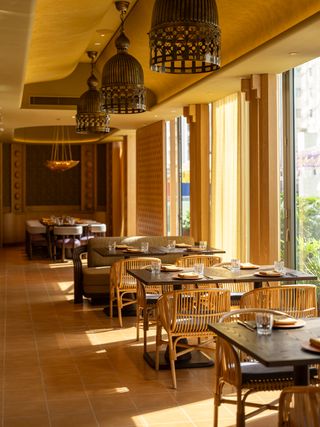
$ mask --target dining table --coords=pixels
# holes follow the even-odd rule
[[[253,282],[256,288],[261,287],[264,282],[283,282],[310,281],[317,280],[317,276],[309,273],[303,272],[293,269],[285,268],[281,276],[270,276],[266,277],[258,273],[263,272],[273,271],[274,266],[268,265],[264,265],[254,269],[241,269],[238,271],[232,271],[224,266],[216,267],[205,267],[203,275],[200,275],[198,279],[190,278],[183,278],[179,277],[179,270],[188,271],[192,271],[192,268],[186,268],[182,269],[177,266],[176,271],[164,271],[162,268],[159,273],[155,273],[149,268],[128,270],[128,273],[137,279],[137,286],[141,286],[145,287],[145,293],[148,293],[148,287],[161,286],[165,289],[180,289],[184,285],[192,284],[199,285],[213,285],[218,286],[219,283],[230,283]],[[176,362],[176,367],[204,367],[211,366],[214,364],[209,361],[207,357],[201,357],[201,353],[193,351],[191,359],[187,361]],[[144,354],[144,358],[150,366],[155,367],[155,352],[145,349]],[[168,369],[168,364],[160,354],[160,369]]]
[[[138,247],[126,247],[120,244],[114,248],[110,249],[107,247],[99,247],[94,249],[98,254],[104,257],[118,257],[127,258],[141,256],[147,256],[154,257],[164,255],[176,255],[185,256],[197,253],[203,255],[209,255],[222,254],[226,252],[223,249],[215,248],[208,248],[201,250],[196,246],[195,249],[191,248],[180,247],[170,248],[166,246],[149,246],[148,250],[144,251]]]
[[[219,336],[266,366],[271,367],[292,366],[294,371],[294,384],[301,386],[310,384],[309,365],[320,364],[320,349],[311,346],[309,342],[310,338],[320,338],[320,317],[304,319],[296,328],[291,325],[281,327],[272,331],[271,335],[258,335],[256,331],[249,329],[241,324],[234,322],[218,323],[210,324],[207,326]]]

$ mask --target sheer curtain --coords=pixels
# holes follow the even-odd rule
[[[243,94],[236,93],[217,101],[212,104],[212,144],[211,179],[210,242],[212,246],[223,248],[227,252],[223,258],[227,261],[234,257],[240,258],[242,261],[246,261],[249,253],[249,240],[248,236],[249,224],[249,155],[248,114],[248,107]]]

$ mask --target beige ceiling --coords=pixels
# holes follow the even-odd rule
[[[99,75],[107,59],[116,53],[114,45],[114,35],[119,26],[119,15],[112,0],[1,0],[0,11],[0,38],[7,41],[0,46],[0,99],[4,120],[5,131],[0,135],[1,141],[10,141],[14,133],[14,129],[62,124],[73,125],[75,110],[73,106],[67,107],[38,106],[30,105],[30,96],[79,97],[86,89],[86,82],[90,69],[85,52],[89,50],[97,50],[99,54],[96,68]],[[240,88],[240,79],[253,73],[278,73],[320,55],[320,0],[248,0],[244,2],[237,0],[216,0],[222,35],[222,67],[218,72],[186,76],[155,73],[149,70],[148,34],[154,0],[132,0],[126,19],[125,30],[131,42],[129,52],[137,58],[143,67],[145,76],[145,86],[155,94],[157,102],[147,113],[131,115],[111,115],[111,126],[119,129],[121,134],[161,119],[169,119],[180,113],[184,105],[215,100]],[[23,130],[27,140],[40,140],[37,133]]]

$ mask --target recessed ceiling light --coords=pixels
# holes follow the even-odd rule
[[[290,56],[294,56],[298,54],[298,52],[294,51],[290,52],[289,53]]]
[[[99,46],[102,44],[99,42],[95,42],[94,45]]]

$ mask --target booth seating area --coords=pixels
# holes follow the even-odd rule
[[[185,243],[190,245],[194,245],[194,239],[189,236],[124,236],[120,237],[97,237],[89,240],[87,246],[83,246],[75,248],[73,257],[74,269],[74,303],[82,303],[84,297],[91,298],[92,300],[104,298],[108,298],[110,287],[110,269],[113,263],[126,256],[121,256],[103,256],[96,251],[96,249],[103,248],[107,248],[109,244],[127,245],[140,248],[141,242],[148,242],[150,247],[168,246],[169,240],[174,240],[178,243]],[[163,263],[175,263],[177,259],[181,256],[181,253],[172,253],[158,256]],[[87,264],[82,261],[85,252],[87,255]]]

